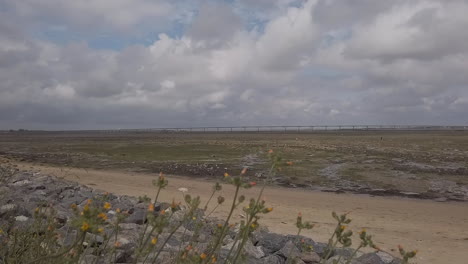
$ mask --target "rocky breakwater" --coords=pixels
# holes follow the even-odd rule
[[[24,237],[28,229],[32,239],[41,236],[33,229],[41,217],[48,218],[48,229],[54,236],[52,244],[48,239],[37,244],[42,253],[50,251],[53,258],[38,256],[36,263],[57,263],[58,256],[63,249],[74,248],[69,252],[63,252],[62,257],[72,257],[78,252],[81,256],[73,258],[79,263],[203,263],[208,254],[207,250],[216,238],[223,220],[205,217],[204,211],[198,209],[188,221],[184,217],[189,209],[185,206],[177,205],[177,210],[173,213],[174,205],[159,202],[148,212],[148,200],[126,196],[113,195],[72,182],[41,174],[29,172],[19,172],[0,188],[0,263],[9,263],[13,255],[11,249],[18,237],[13,238],[11,234],[21,230]],[[266,228],[259,228],[252,234],[243,247],[242,256],[235,263],[308,263],[396,264],[402,261],[384,252],[365,253],[359,252],[351,263],[345,260],[355,251],[349,248],[335,249],[327,255],[327,245],[302,236],[284,235],[269,232]],[[208,263],[224,263],[227,256],[232,256],[235,251],[236,237],[239,231],[239,226],[233,226],[221,243],[215,258],[207,259]],[[156,231],[160,235],[149,237],[147,242],[149,246],[140,250],[135,250],[142,243],[141,234],[150,229],[146,224],[149,214],[156,218],[165,212],[171,214],[165,229]],[[102,220],[101,227],[97,229],[79,222],[81,212],[89,210],[90,203],[98,208],[106,208],[105,214],[96,215]],[[119,215],[125,215],[117,222]],[[142,256],[135,260],[136,254]],[[321,259],[328,255],[326,261]],[[117,223],[117,229],[113,223]],[[84,237],[79,236],[84,233]]]

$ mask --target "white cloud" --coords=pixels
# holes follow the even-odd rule
[[[129,1],[119,0],[111,4],[103,0],[84,6],[82,1],[68,3],[46,0],[15,2],[4,0],[15,15],[9,23],[0,19],[0,118],[3,128],[14,126],[45,128],[50,127],[109,127],[271,124],[392,123],[462,123],[468,107],[468,49],[464,44],[468,38],[464,30],[468,25],[468,3],[461,1],[394,1],[390,4],[372,4],[367,0],[358,0],[356,8],[363,7],[358,16],[344,11],[349,7],[344,1],[307,1],[296,3],[281,1],[271,4],[261,1],[253,5],[256,11],[247,20],[258,17],[264,19],[256,28],[245,25],[245,3],[237,0],[234,5],[204,5],[200,14],[217,14],[216,23],[209,24],[207,17],[194,15],[192,25],[179,34],[160,33],[156,41],[147,46],[129,45],[121,50],[99,50],[89,47],[84,40],[61,45],[35,37],[28,32],[36,28],[27,21],[49,16],[68,25],[63,29],[70,30],[90,22],[108,27],[135,31],[144,19],[172,21],[171,15],[178,13],[169,2],[137,0],[130,8]],[[340,19],[319,14],[330,12],[330,7],[344,14]],[[47,8],[55,4],[65,9],[63,15]],[[113,17],[107,13],[118,8]],[[81,11],[65,17],[70,11]]]

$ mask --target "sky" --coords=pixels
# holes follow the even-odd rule
[[[335,125],[368,124],[468,125],[468,0],[190,0],[0,0],[0,129],[107,129],[206,126],[276,125]]]

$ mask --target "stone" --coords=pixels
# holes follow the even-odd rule
[[[301,255],[301,253],[300,251],[292,241],[288,241],[277,253],[279,255],[287,259],[290,258],[295,258]]]
[[[356,259],[356,262],[360,264],[396,264],[401,263],[400,260],[394,258],[394,257],[387,253],[380,251],[382,252],[364,254]]]
[[[266,264],[283,264],[285,263],[285,259],[277,255],[270,255],[262,259],[263,262],[261,263]]]
[[[330,258],[326,261],[326,264],[345,264],[347,261],[341,256],[334,256]],[[354,264],[354,262],[352,263]]]
[[[142,224],[146,221],[145,216],[146,218],[146,210],[141,209],[138,209],[134,210],[132,214],[131,214],[126,218],[125,218],[123,222],[126,223],[133,223],[141,225]]]
[[[299,258],[304,262],[307,264],[319,263],[321,259],[321,258],[316,252],[310,251],[312,252],[303,252],[300,256]]]
[[[266,254],[269,254],[274,253],[281,249],[286,243],[288,239],[286,236],[278,234],[262,232],[256,235],[257,244],[256,242],[255,246],[261,246],[263,250]]]

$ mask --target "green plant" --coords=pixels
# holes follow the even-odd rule
[[[133,250],[133,263],[158,263],[173,236],[181,229],[184,236],[187,232],[187,226],[193,226],[192,235],[182,240],[178,246],[178,250],[167,261],[174,264],[191,263],[203,264],[214,263],[236,264],[245,261],[245,247],[254,232],[261,224],[261,218],[272,211],[273,207],[268,207],[262,193],[272,177],[285,166],[293,166],[292,162],[283,162],[280,155],[269,150],[268,154],[271,164],[268,177],[264,179],[257,197],[248,199],[248,204],[243,205],[247,199],[241,192],[258,184],[245,178],[246,169],[242,170],[239,175],[233,177],[225,172],[224,179],[225,183],[233,185],[235,190],[228,213],[225,219],[213,228],[213,234],[207,248],[200,248],[198,239],[208,223],[207,219],[218,207],[226,201],[226,197],[215,195],[223,189],[221,183],[215,183],[209,198],[202,208],[200,198],[191,196],[186,188],[181,188],[183,203],[174,201],[165,209],[156,210],[160,194],[170,183],[162,173],[152,182],[156,189],[154,199],[140,196],[139,200],[146,208],[143,218],[143,226]],[[0,227],[0,263],[102,263],[116,263],[118,252],[123,246],[120,241],[121,224],[129,214],[115,207],[109,202],[109,195],[106,193],[86,201],[80,205],[72,204],[73,217],[69,223],[70,232],[64,234],[57,231],[61,226],[56,220],[56,213],[52,205],[40,205],[34,212],[32,224],[21,226],[23,219],[10,219],[7,225]],[[353,233],[348,227],[351,222],[348,213],[339,215],[333,212],[331,216],[335,219],[336,224],[320,263],[325,263],[337,248],[349,248],[352,244]],[[301,240],[301,231],[315,227],[311,222],[303,220],[303,215],[299,213],[296,220],[297,233],[292,243],[303,251],[312,251],[313,247]],[[368,247],[379,250],[365,229],[359,232],[360,243],[352,252],[351,257],[342,260],[350,264],[360,249]],[[220,253],[223,242],[228,234],[236,226],[238,230],[226,255],[221,260]],[[416,255],[417,251],[406,251],[400,246],[399,249],[404,264]],[[238,223],[232,223],[232,217],[235,211],[241,209],[246,217]],[[6,181],[13,177],[14,169],[0,170],[2,178]],[[286,264],[295,263],[292,246],[288,253]],[[64,243],[64,235],[74,238],[68,243]],[[208,212],[209,204],[216,199],[214,207]],[[102,242],[97,243],[97,236],[102,237]],[[341,256],[333,263],[341,263]],[[85,256],[95,256],[90,260]]]

